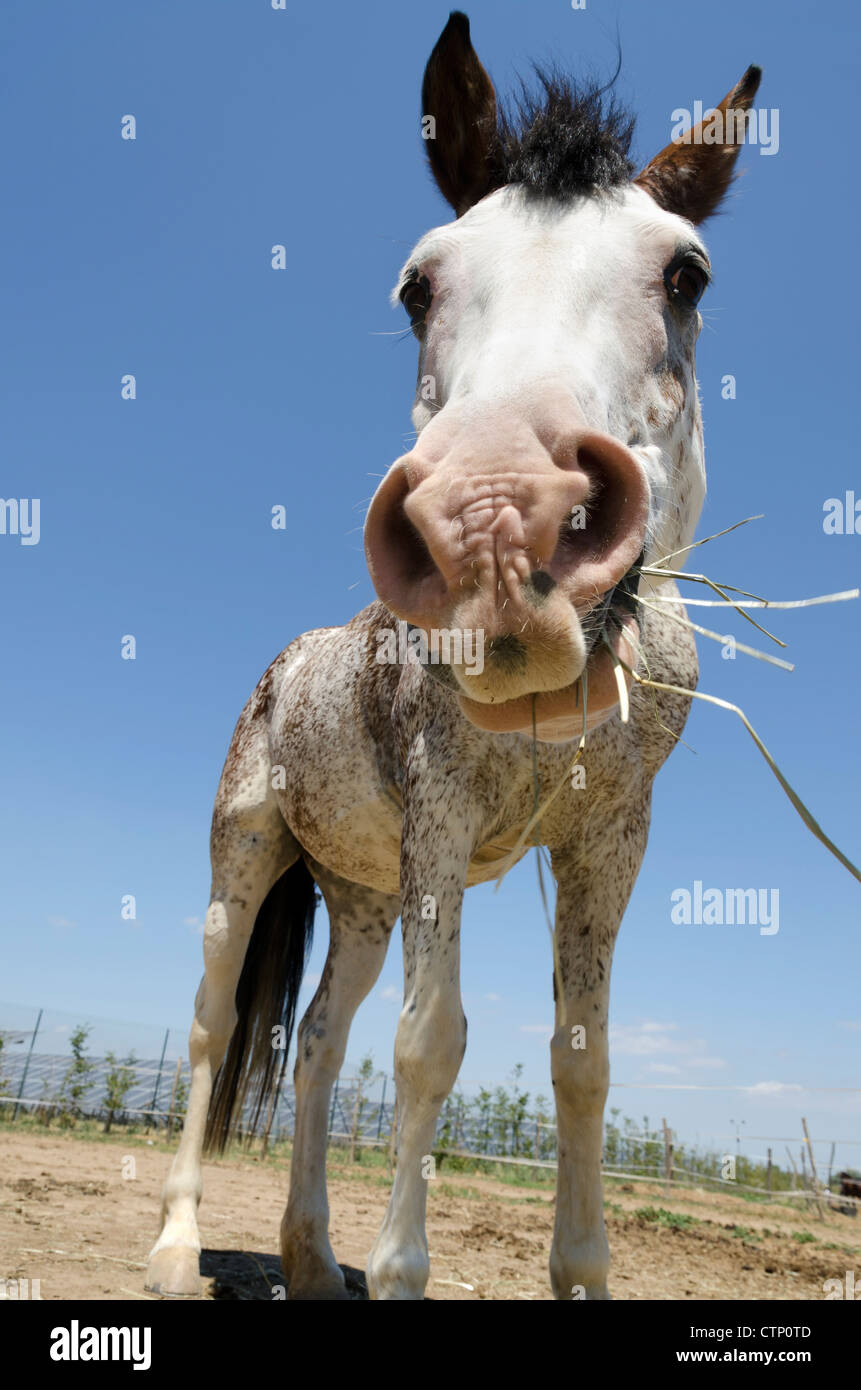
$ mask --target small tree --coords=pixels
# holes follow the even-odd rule
[[[0,1101],[4,1097],[9,1094],[8,1084],[3,1075],[4,1063],[4,1055],[3,1051],[6,1039],[6,1034],[0,1031]]]
[[[535,1097],[533,1115],[535,1126],[534,1157],[538,1160],[545,1159],[551,1156],[554,1146],[553,1122],[548,1109],[548,1098],[541,1094]]]
[[[495,1140],[494,1153],[506,1154],[507,1131],[509,1118],[510,1099],[504,1086],[495,1086],[493,1093],[491,1112],[491,1124],[495,1132]]]
[[[189,1088],[181,1070],[174,1089],[171,1111],[171,1122],[174,1117],[180,1119],[184,1122],[184,1118],[188,1099]]]
[[[511,1151],[515,1157],[523,1154],[523,1128],[528,1111],[529,1099],[529,1094],[519,1090],[519,1081],[523,1071],[523,1064],[518,1063],[514,1068],[512,1074],[512,1091],[508,1109],[508,1116],[511,1126]]]
[[[73,1059],[65,1074],[59,1093],[59,1113],[61,1126],[71,1127],[82,1114],[82,1101],[85,1094],[93,1085],[92,1074],[95,1064],[85,1055],[90,1026],[81,1024],[74,1029],[70,1037],[70,1047]]]
[[[357,1078],[350,1137],[350,1155],[349,1160],[352,1165],[356,1160],[357,1146],[357,1138],[360,1128],[362,1116],[366,1103],[364,1096],[364,1091],[374,1077],[374,1064],[372,1054],[368,1053],[361,1061]]]
[[[485,1087],[481,1087],[474,1102],[477,1113],[476,1119],[477,1123],[476,1147],[479,1152],[487,1153],[490,1139],[490,1111],[492,1100],[492,1092]]]
[[[603,1161],[606,1166],[611,1167],[615,1166],[621,1162],[621,1137],[618,1118],[621,1113],[620,1107],[610,1107],[610,1120],[605,1122],[604,1145]]]
[[[134,1066],[138,1059],[132,1050],[124,1062],[120,1062],[112,1051],[107,1051],[106,1058],[109,1068],[105,1080],[105,1093],[103,1104],[107,1113],[104,1132],[109,1134],[115,1114],[124,1110],[126,1097],[135,1080]]]
[[[457,1090],[448,1097],[443,1108],[441,1119],[434,1141],[433,1152],[438,1170],[446,1163],[453,1171],[462,1171],[467,1163],[456,1151],[464,1147],[464,1122],[467,1110],[467,1103],[461,1091]]]

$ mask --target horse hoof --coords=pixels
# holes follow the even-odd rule
[[[322,1267],[315,1261],[317,1268],[306,1268],[304,1272],[295,1269],[292,1278],[288,1277],[287,1284],[287,1300],[292,1301],[346,1301],[350,1298],[342,1271],[336,1263],[333,1267]]]
[[[148,1291],[167,1297],[200,1297],[202,1290],[199,1268],[199,1253],[189,1247],[175,1246],[161,1249],[153,1254],[148,1265],[145,1286]]]

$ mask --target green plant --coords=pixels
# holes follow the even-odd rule
[[[477,1125],[476,1146],[479,1152],[488,1152],[490,1137],[490,1111],[492,1100],[492,1092],[486,1088],[481,1087],[474,1103],[477,1113]]]
[[[356,1160],[357,1152],[361,1158],[361,1150],[357,1150],[357,1140],[366,1103],[364,1091],[374,1077],[374,1066],[372,1054],[368,1053],[361,1061],[356,1082],[356,1088],[351,1126],[349,1160],[352,1165]]]
[[[663,1208],[649,1206],[634,1210],[634,1214],[639,1220],[669,1228],[685,1229],[697,1223],[697,1218],[683,1213],[675,1213]]]
[[[73,1059],[64,1076],[58,1096],[58,1105],[60,1122],[63,1127],[72,1127],[83,1114],[81,1102],[86,1093],[93,1085],[92,1076],[95,1064],[86,1056],[87,1042],[91,1026],[81,1024],[74,1029],[69,1040]]]
[[[124,1062],[119,1062],[113,1052],[109,1051],[105,1054],[109,1068],[105,1080],[106,1089],[103,1104],[107,1114],[104,1129],[104,1133],[109,1133],[115,1114],[123,1111],[127,1094],[135,1082],[134,1064],[138,1061],[132,1050]]]
[[[179,1117],[184,1116],[187,1107],[189,1088],[184,1076],[180,1073],[173,1092],[173,1096],[172,1111],[174,1116]]]

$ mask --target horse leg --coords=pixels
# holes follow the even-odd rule
[[[274,884],[299,856],[299,847],[282,818],[271,791],[264,730],[250,729],[240,721],[216,800],[211,839],[212,891],[204,929],[204,973],[195,1002],[195,1014],[189,1041],[191,1084],[183,1133],[163,1191],[162,1230],[149,1258],[145,1287],[161,1294],[194,1296],[200,1294],[198,1208],[202,1190],[201,1157],[212,1085],[236,1023],[235,995],[248,944],[260,908]]]
[[[414,803],[420,810],[412,813],[407,795],[402,844],[401,884],[403,897],[404,1001],[395,1040],[395,1074],[399,1115],[398,1159],[393,1187],[384,1222],[368,1259],[367,1276],[371,1299],[422,1300],[430,1268],[425,1229],[428,1168],[439,1112],[455,1081],[466,1047],[466,1023],[460,999],[460,911],[474,831],[462,809],[469,803],[447,784],[445,796],[418,792]]]
[[[356,1009],[372,988],[382,968],[392,928],[400,909],[400,900],[344,880],[315,863],[310,866],[326,902],[330,926],[329,951],[320,984],[298,1030],[295,1071],[296,1117],[290,1168],[290,1192],[281,1230],[282,1264],[291,1300],[347,1299],[343,1275],[335,1259],[328,1237],[329,1211],[326,1189],[326,1159],[329,1107],[332,1089],[344,1060],[349,1030]]]
[[[609,1248],[604,1224],[601,1170],[604,1110],[609,1084],[608,1012],[611,963],[616,935],[645,851],[649,817],[648,803],[637,816],[627,816],[606,827],[601,840],[590,841],[592,854],[583,854],[581,844],[574,852],[553,855],[553,867],[557,882],[556,936],[560,984],[554,979],[555,1029],[551,1044],[551,1066],[557,1115],[558,1155],[555,1225],[550,1260],[551,1283],[555,1299],[608,1299]]]

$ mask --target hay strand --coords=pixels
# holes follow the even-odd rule
[[[638,683],[664,692],[701,700],[734,713],[739,717],[793,806],[809,830],[852,875],[855,879],[861,882],[861,872],[824,832],[812,814],[784,776],[779,767],[740,707],[719,697],[666,683],[653,681],[639,675],[629,667],[628,669]]]

